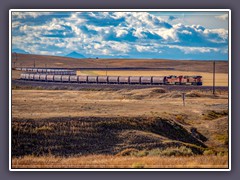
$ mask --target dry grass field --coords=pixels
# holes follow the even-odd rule
[[[38,88],[24,86],[20,87],[12,86],[12,168],[228,168],[228,91],[219,89],[214,97],[210,90],[184,90],[186,94],[185,105],[183,107],[182,92],[161,87],[138,89],[103,89],[59,90],[47,90],[42,87]],[[110,59],[106,60],[100,59],[79,59],[51,56],[29,55],[19,54],[16,66],[32,67],[34,59],[37,67],[42,67],[77,68],[106,68],[106,63],[109,68],[139,67],[150,68],[175,68],[171,71],[159,70],[134,71],[130,70],[122,71],[107,71],[107,75],[183,75],[202,75],[204,86],[211,85],[212,71],[212,61],[193,61],[155,60],[126,60]],[[217,61],[216,66],[216,86],[228,86],[228,62]],[[84,75],[105,75],[106,71],[88,70],[81,70],[77,73]],[[21,72],[12,70],[12,79],[18,79]]]
[[[125,156],[123,157],[107,155],[92,155],[88,156],[84,156],[65,158],[60,157],[48,156],[38,157],[30,156],[26,156],[22,158],[13,158],[13,168],[228,168],[228,156],[203,156],[181,157],[157,157],[153,156],[147,157],[133,157]]]
[[[213,64],[212,61],[201,61],[181,60],[177,60],[155,59],[78,59],[56,56],[33,55],[31,54],[18,54],[17,62],[14,55],[12,55],[12,62],[16,61],[15,66],[18,67],[33,67],[35,61],[36,67],[41,67],[41,68],[45,67],[52,68],[80,68],[78,69],[85,68],[106,68],[106,66],[109,68],[138,68],[136,67],[143,68],[172,68],[176,71],[180,71],[203,72],[212,72],[213,68]],[[227,61],[216,61],[216,73],[228,73],[228,65],[229,65]]]
[[[174,112],[175,113],[193,114],[197,116],[208,110],[224,110],[228,108],[228,99],[227,92],[219,92],[219,97],[212,97],[211,92],[200,92],[194,91],[188,92],[186,96],[185,107],[183,105],[181,92],[168,92],[162,93],[160,88],[148,88],[146,89],[131,90],[107,91],[77,91],[55,90],[12,90],[12,109],[13,117],[20,118],[30,118],[35,119],[53,117],[62,117],[95,116],[102,116],[106,117],[113,116],[144,116],[142,115],[150,116],[154,114],[161,114],[165,112],[170,113]],[[192,96],[201,96],[199,97],[190,97]]]
[[[150,88],[148,89],[128,90],[124,89],[116,91],[107,90],[95,91],[84,90],[80,91],[58,90],[13,90],[12,103],[13,127],[13,168],[123,168],[220,168],[226,168],[228,164],[228,92],[218,92],[217,96],[212,96],[211,92],[197,91],[191,91],[186,93],[186,107],[182,105],[181,92],[169,91],[159,88]],[[191,131],[193,127],[197,130],[195,135]]]

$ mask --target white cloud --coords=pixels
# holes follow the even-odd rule
[[[175,28],[168,29],[164,29],[163,28],[156,30],[156,32],[159,36],[163,37],[164,40],[169,41],[176,41],[178,40]]]
[[[228,14],[222,14],[224,15],[215,16],[215,18],[225,21],[226,20],[228,20]]]
[[[87,21],[79,16],[83,13],[81,12],[75,12],[73,13],[72,13],[70,17],[66,18],[65,19],[66,24],[69,24],[77,26],[81,25]]]
[[[139,45],[135,45],[136,50],[139,52],[157,52],[158,51],[157,48],[156,48],[152,46],[148,46],[144,45],[146,46]]]
[[[192,47],[182,46],[170,45],[167,47],[171,48],[175,48],[179,49],[185,53],[185,54],[189,54],[204,53],[217,52],[221,50],[217,48],[203,47]]]
[[[130,47],[127,43],[117,42],[112,41],[110,44],[110,47],[114,50],[120,52],[126,53],[130,51]]]
[[[116,31],[116,37],[121,37],[129,33],[128,32],[127,30],[119,29],[117,30]]]
[[[138,38],[144,38],[147,37],[143,34],[141,33],[144,32],[143,28],[139,27],[137,28],[136,29],[133,33],[134,36]]]
[[[21,19],[25,19],[29,17],[36,18],[40,16],[53,14],[53,12],[12,12],[13,17],[16,18]]]
[[[46,53],[48,50],[52,54],[59,54],[72,51],[76,51],[84,54],[93,55],[107,55],[111,56],[116,55],[126,55],[134,52],[143,53],[147,52],[158,53],[165,53],[167,48],[175,48],[180,50],[185,54],[192,54],[218,52],[225,53],[226,49],[221,49],[215,48],[219,43],[223,43],[227,44],[228,38],[228,31],[224,29],[208,29],[199,25],[191,25],[177,24],[171,25],[159,17],[143,12],[124,12],[89,13],[87,15],[82,12],[74,12],[68,17],[53,17],[44,23],[38,24],[28,23],[22,23],[17,20],[13,20],[12,24],[12,28],[20,32],[20,36],[13,36],[13,43],[14,45],[31,53]],[[86,19],[90,16],[97,19],[97,22],[105,18],[110,22],[119,22],[119,24],[112,24],[110,25],[98,23],[89,23],[91,19]],[[31,17],[35,18],[43,14],[19,13],[21,14],[16,13],[14,16],[23,18],[27,22],[27,18]],[[72,33],[72,37],[61,38],[56,36],[46,37],[43,35],[54,35],[55,31],[60,31],[62,35],[66,36]],[[190,43],[194,43],[192,48]]]
[[[13,23],[12,21],[12,28],[16,28],[20,26],[21,24],[22,23],[18,21],[14,21]]]

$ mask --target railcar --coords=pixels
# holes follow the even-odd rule
[[[153,76],[152,79],[152,84],[155,85],[159,85],[166,84],[166,76]]]
[[[54,75],[48,74],[46,78],[48,82],[49,81],[54,81]]]
[[[140,76],[130,76],[130,84],[140,84]]]
[[[25,76],[26,80],[29,80],[30,74],[26,74]]]
[[[61,82],[62,80],[62,75],[54,75],[54,81],[57,82]]]
[[[104,84],[107,84],[108,82],[108,76],[98,76],[98,83],[102,84],[100,83]]]
[[[47,75],[45,74],[40,74],[40,76],[39,80],[42,81],[46,81],[47,79],[46,80]]]
[[[130,77],[128,76],[119,76],[119,82],[118,80],[119,84],[129,84],[130,82]]]
[[[178,84],[181,84],[181,78],[183,77],[179,76],[171,75],[172,76],[167,76],[166,78],[166,82],[164,83],[172,85]]]
[[[111,84],[119,84],[119,76],[109,76],[108,79],[108,83]]]
[[[140,81],[142,85],[143,84],[152,84],[152,76],[142,76]]]
[[[29,74],[29,80],[34,80],[34,74]]]
[[[78,81],[78,76],[75,76],[71,75],[70,78],[70,82],[75,83],[79,82]]]
[[[202,85],[202,76],[183,76],[181,84],[190,85]]]
[[[38,71],[38,69],[32,69],[32,72],[37,73]]]
[[[26,68],[26,71],[32,72],[32,68]]]
[[[88,76],[78,76],[78,82],[81,83],[88,83]]]
[[[39,81],[40,79],[40,74],[34,74],[33,80],[35,81]]]
[[[98,83],[98,76],[88,76],[88,83]]]
[[[38,74],[39,73],[42,73],[43,71],[43,69],[37,69]]]
[[[20,75],[20,79],[25,80],[26,78],[26,74],[24,73]]]
[[[62,75],[62,82],[69,82],[70,80],[70,75]]]

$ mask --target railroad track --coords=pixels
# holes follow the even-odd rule
[[[12,80],[12,86],[25,87],[49,89],[60,89],[58,90],[65,89],[69,90],[94,89],[110,89],[114,90],[127,89],[137,89],[152,88],[156,87],[165,89],[171,91],[184,91],[195,90],[210,91],[212,90],[212,86],[199,86],[179,85],[151,85],[131,84],[92,84],[80,83],[82,84],[77,83],[73,83],[65,82],[67,83],[59,82],[54,82],[34,81],[18,80],[20,79],[16,80]],[[214,89],[219,90],[228,91],[229,88],[226,86],[218,86]]]

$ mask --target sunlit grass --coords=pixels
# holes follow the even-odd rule
[[[31,156],[26,156],[22,158],[13,158],[12,163],[12,168],[228,168],[228,156],[212,156],[214,155],[206,156],[202,156],[180,157],[162,157],[150,156],[144,157],[124,156],[98,155],[87,155],[89,156],[84,156],[64,158],[60,157],[48,156],[37,157]]]

